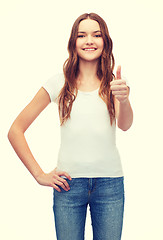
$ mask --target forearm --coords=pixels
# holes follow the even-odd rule
[[[128,99],[124,102],[119,102],[119,109],[117,119],[117,123],[118,127],[124,131],[126,131],[131,127],[133,120],[133,113],[130,103],[129,99]]]
[[[41,173],[42,175],[43,171],[39,165],[36,161],[30,150],[26,140],[23,132],[22,131],[17,129],[12,128],[9,130],[8,137],[8,138],[10,142],[16,153],[26,167],[35,179],[37,180],[37,178]]]

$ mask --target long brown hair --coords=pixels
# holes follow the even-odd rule
[[[65,62],[63,66],[63,70],[65,78],[65,83],[58,96],[60,123],[61,121],[61,126],[69,119],[73,103],[76,98],[78,90],[77,91],[76,81],[79,71],[79,59],[76,50],[76,41],[78,33],[78,27],[80,22],[85,19],[91,19],[97,21],[99,24],[102,36],[104,43],[104,48],[98,64],[97,75],[101,82],[99,91],[99,95],[103,100],[106,104],[110,115],[110,119],[111,125],[115,119],[115,114],[114,101],[113,96],[110,89],[110,83],[114,77],[113,71],[114,67],[114,57],[112,51],[113,46],[106,23],[100,16],[94,13],[89,13],[91,14],[86,13],[78,17],[74,23],[72,28],[71,33],[69,40],[68,45],[69,58]]]

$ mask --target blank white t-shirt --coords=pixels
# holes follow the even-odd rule
[[[68,172],[72,178],[85,177],[91,178],[96,177],[118,177],[123,176],[123,172],[119,153],[116,146],[116,140],[115,133],[116,127],[114,123],[111,127],[109,113],[106,105],[103,100],[99,97],[98,92],[99,88],[95,90],[90,92],[84,92],[79,90],[76,98],[73,104],[70,117],[64,125],[60,127],[61,133],[61,142],[58,157],[57,166],[57,170],[60,170]],[[47,91],[50,97],[51,101],[57,103],[56,99],[60,91],[64,84],[64,74],[62,73],[54,76],[49,79],[43,84],[43,88]]]

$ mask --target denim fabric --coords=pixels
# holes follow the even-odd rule
[[[93,240],[120,240],[122,231],[123,220],[124,204],[124,178],[120,177],[112,178],[108,177],[100,178],[74,178],[70,181],[71,180],[66,179],[70,187],[70,191],[66,191],[61,188],[61,193],[54,189],[54,198],[53,207],[55,223],[57,240],[84,240],[85,230],[85,225],[87,210],[87,206],[90,205],[90,211],[92,224],[93,236]]]

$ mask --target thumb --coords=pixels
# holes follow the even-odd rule
[[[121,79],[121,66],[118,66],[116,72],[116,79]]]

